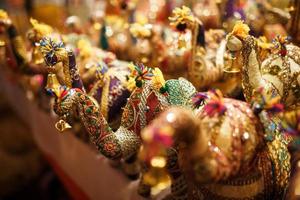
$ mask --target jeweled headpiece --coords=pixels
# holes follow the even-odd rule
[[[66,52],[64,48],[64,44],[61,42],[57,42],[53,41],[53,39],[46,37],[44,38],[42,38],[39,44],[40,49],[45,58],[46,63],[50,66],[53,66],[58,63],[60,58],[66,56]]]
[[[230,35],[233,35],[237,37],[242,39],[246,38],[249,34],[250,29],[249,26],[242,21],[237,21]]]
[[[187,26],[187,24],[192,23],[196,20],[195,19],[192,13],[191,9],[185,6],[182,6],[182,8],[175,8],[172,13],[172,16],[168,18],[171,22],[170,25],[175,27],[180,31],[184,31]]]
[[[127,88],[131,91],[136,87],[142,87],[145,81],[149,80],[152,81],[153,87],[157,90],[163,93],[167,91],[166,85],[165,84],[166,82],[162,73],[160,69],[158,68],[150,68],[142,64],[135,65],[132,63],[128,65],[129,69],[130,67],[131,73],[127,78],[128,79],[127,84]]]
[[[44,37],[45,36],[49,35],[54,32],[52,27],[46,24],[38,22],[36,19],[31,18],[30,21],[31,24],[33,28],[33,30],[35,33],[36,34],[35,37],[40,38]]]

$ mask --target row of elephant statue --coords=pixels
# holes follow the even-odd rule
[[[140,178],[138,193],[145,197],[151,196],[157,187],[171,186],[171,193],[164,199],[283,199],[286,195],[291,180],[293,168],[291,156],[297,153],[297,137],[299,130],[300,112],[298,111],[300,94],[300,60],[299,47],[291,43],[287,37],[277,36],[271,44],[262,39],[249,35],[250,29],[243,21],[237,21],[230,34],[220,30],[206,31],[202,23],[187,6],[174,9],[170,18],[172,28],[184,35],[189,29],[191,36],[191,44],[181,56],[160,45],[164,42],[152,32],[155,28],[147,26],[133,28],[131,32],[151,34],[150,39],[156,49],[151,50],[151,63],[160,64],[160,68],[149,67],[143,64],[126,62],[116,59],[114,54],[95,47],[83,34],[61,34],[45,24],[31,20],[32,28],[28,35],[30,50],[26,48],[24,42],[5,11],[0,11],[0,25],[9,37],[5,42],[6,64],[28,75],[43,76],[43,82],[39,87],[44,87],[54,100],[53,110],[60,117],[55,127],[61,131],[70,128],[72,123],[81,123],[91,141],[100,153],[109,159],[120,162],[126,175],[133,179]],[[138,58],[140,54],[133,45],[133,50]]]

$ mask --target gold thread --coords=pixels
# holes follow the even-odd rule
[[[101,112],[106,120],[108,117],[108,106],[109,90],[110,82],[110,78],[111,77],[107,76],[103,78],[105,79],[105,81],[102,92],[101,99]]]
[[[63,56],[61,57],[63,66],[64,77],[66,86],[70,88],[72,88],[71,73],[70,74],[69,61],[68,56],[69,52],[65,52]]]

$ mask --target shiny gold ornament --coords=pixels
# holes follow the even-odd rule
[[[55,125],[55,127],[58,131],[63,132],[68,129],[72,128],[72,126],[65,121],[61,119],[61,120],[58,121]]]
[[[47,83],[45,89],[48,90],[52,91],[53,92],[57,95],[59,94],[59,91],[61,86],[58,80],[56,75],[52,73],[49,73],[47,79]]]

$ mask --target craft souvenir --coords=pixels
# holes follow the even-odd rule
[[[252,34],[259,35],[263,33],[265,25],[278,24],[282,24],[283,26],[287,23],[290,16],[288,12],[286,11],[286,7],[275,7],[271,1],[263,0],[258,2],[254,0],[243,1],[233,0],[229,0],[221,2],[221,8],[222,6],[221,12],[224,13],[222,18],[223,20],[223,26],[225,30],[230,31],[233,27],[236,21],[242,20],[246,22],[251,28]]]
[[[47,111],[49,110],[49,100],[43,92],[41,92],[41,87],[44,83],[44,77],[47,73],[47,72],[43,64],[36,62],[31,55],[31,52],[27,48],[23,39],[19,34],[17,30],[5,11],[0,10],[0,28],[4,28],[8,36],[8,39],[5,43],[5,65],[12,69],[13,75],[18,81],[22,87],[26,90],[26,94],[29,99],[36,99],[39,105],[39,107]],[[19,71],[21,73],[15,73]]]
[[[92,17],[92,27],[99,30],[95,33],[99,36],[98,42],[101,48],[115,53],[119,59],[125,60],[129,60],[137,62],[142,62],[147,65],[152,67],[159,66],[155,65],[164,61],[166,52],[165,49],[166,47],[162,38],[163,32],[161,26],[152,24],[148,26],[146,17],[139,19],[140,23],[136,23],[136,1],[129,0],[131,1],[109,1],[110,4],[117,8],[120,10],[112,15],[108,14],[105,16],[99,12]],[[159,57],[154,59],[154,57],[159,55]],[[142,25],[147,24],[146,26]]]
[[[101,49],[106,50],[110,47],[109,46],[107,39],[106,32],[106,28],[105,24],[104,17],[105,14],[103,10],[97,10],[93,12],[92,12],[88,19],[87,24],[85,28],[85,32],[93,43],[95,45],[100,47]]]
[[[165,81],[159,68],[151,69],[139,64],[139,66],[132,66],[135,68],[129,78],[127,87],[134,89],[126,104],[122,115],[121,124],[117,131],[113,132],[100,110],[98,104],[89,96],[83,91],[77,88],[60,87],[60,86],[51,89],[56,98],[54,110],[61,117],[59,121],[56,125],[57,129],[64,130],[60,127],[68,127],[68,119],[72,114],[74,109],[78,111],[81,120],[90,136],[91,141],[95,144],[100,153],[109,158],[114,160],[121,159],[125,161],[125,172],[131,177],[136,177],[139,172],[138,164],[136,160],[136,156],[141,145],[140,134],[141,129],[147,125],[157,114],[170,105],[190,106],[190,102],[188,101],[195,92],[195,88],[185,79],[171,80]],[[144,196],[149,194],[149,189],[141,183],[140,191]]]
[[[75,51],[76,54],[80,54],[76,58],[76,60],[79,64],[79,68],[80,74],[84,77],[86,76],[84,70],[87,63],[92,57],[96,57],[92,60],[101,60],[103,57],[103,61],[106,57],[107,53],[96,48],[92,47],[91,43],[87,37],[87,36],[78,32],[79,24],[75,25],[75,20],[69,20],[66,24],[67,28],[74,27],[78,27],[72,29],[72,33],[70,29],[66,34],[62,34],[48,25],[40,22],[32,18],[30,21],[32,25],[32,29],[30,29],[28,33],[28,37],[32,44],[32,58],[35,63],[43,63],[44,61],[43,55],[41,53],[38,44],[40,40],[44,37],[49,37],[53,40],[58,41],[64,41],[67,47]],[[63,70],[66,72],[66,69]],[[93,78],[95,79],[95,75]],[[87,77],[90,78],[92,77]]]
[[[137,61],[142,62],[152,67],[160,66],[166,78],[172,78],[181,76],[186,77],[186,66],[190,66],[188,76],[189,79],[202,89],[211,85],[210,83],[215,82],[214,79],[222,80],[222,82],[226,82],[227,87],[230,85],[226,90],[230,93],[236,89],[236,84],[240,82],[235,77],[229,81],[227,76],[231,77],[235,76],[233,74],[225,75],[221,69],[224,64],[225,41],[221,42],[225,35],[222,30],[212,30],[204,32],[203,28],[200,30],[196,28],[198,21],[196,20],[192,22],[187,20],[189,17],[195,19],[189,8],[185,7],[182,9],[176,9],[172,18],[170,18],[172,22],[171,24],[177,28],[177,24],[187,24],[186,28],[178,29],[179,33],[165,26],[145,23],[135,23],[130,26],[130,31],[136,40],[135,44],[131,46],[130,50],[128,51],[129,57]],[[198,67],[206,71],[210,71],[211,73],[204,73],[202,74],[207,77],[205,80],[198,81],[203,77],[191,71],[191,69],[196,69],[195,64],[197,61],[200,66],[207,65],[204,67]],[[193,52],[201,45],[201,54]],[[190,35],[187,29],[192,29],[192,39],[189,38]],[[219,84],[212,87],[222,87],[225,91],[225,88]],[[195,38],[198,36],[198,40],[202,37],[202,43]],[[205,43],[206,48],[202,47]],[[221,47],[219,48],[219,43],[221,43]],[[188,43],[192,40],[191,45]],[[178,40],[178,44],[174,41]],[[199,63],[199,58],[202,61]],[[213,66],[218,64],[218,67]],[[231,81],[231,84],[227,83]]]
[[[41,87],[51,88],[58,84],[59,81],[69,86],[73,85],[80,88],[83,88],[82,82],[78,77],[77,67],[75,65],[75,55],[71,52],[63,51],[61,44],[56,44],[55,49],[59,50],[61,54],[53,60],[50,62],[63,63],[58,65],[55,67],[49,67],[47,68],[44,64],[44,58],[39,46],[39,42],[45,37],[52,38],[50,40],[61,41],[61,35],[58,31],[53,29],[52,27],[48,25],[31,18],[30,21],[32,28],[27,32],[27,37],[31,44],[31,62],[37,64],[42,65],[43,69],[46,70],[45,76],[42,78],[42,82],[40,86]],[[45,98],[42,105],[46,105],[42,107],[44,107],[48,104],[47,109],[49,106],[49,98]],[[43,89],[39,91],[39,97],[45,97],[45,93]]]
[[[182,8],[178,8],[174,9],[172,17],[170,17],[171,25],[179,31],[184,33],[187,29],[191,31],[191,53],[188,65],[188,70],[187,78],[194,84],[197,89],[201,90],[209,88],[220,88],[223,92],[227,94],[231,94],[235,93],[238,88],[240,84],[239,80],[239,76],[233,73],[225,73],[224,69],[227,64],[225,51],[226,49],[226,43],[224,40],[224,32],[221,30],[214,30],[208,31],[205,35],[205,31],[202,23],[194,16],[189,8],[183,6]]]
[[[112,18],[111,16],[107,16],[107,20],[105,20],[105,24],[107,27],[105,31],[108,38],[108,44],[109,48],[112,52],[116,53],[117,57],[126,60],[132,60],[137,61],[137,59],[140,59],[134,47],[140,45],[140,42],[136,41],[135,35],[131,35],[130,30],[130,25],[137,22],[145,24],[146,23],[151,23],[154,27],[159,26],[161,30],[165,28],[161,22],[167,20],[168,13],[171,9],[171,1],[160,0],[156,1],[143,2],[139,2],[135,0],[122,0],[120,1],[115,1],[114,6],[119,7],[120,11],[119,16]],[[163,40],[162,35],[164,31],[159,31],[159,33],[155,30],[150,30],[152,33],[146,37],[151,37],[150,42],[153,48],[151,49],[162,51],[156,48],[165,48],[159,40]],[[154,63],[156,59],[152,60],[154,55],[149,55],[149,57],[144,57]],[[153,38],[157,43],[158,44],[153,44]],[[116,24],[120,24],[119,28]],[[148,64],[147,61],[143,64]],[[148,8],[144,7],[148,6]],[[151,67],[155,67],[154,65]]]
[[[100,105],[100,110],[105,119],[112,123],[116,121],[121,112],[121,108],[125,105],[126,101],[130,94],[129,90],[125,86],[126,80],[122,80],[125,79],[126,72],[122,71],[122,68],[109,68],[103,63],[98,62],[96,65],[95,75],[97,79],[93,85],[92,89],[89,91],[89,95],[93,97]],[[45,58],[45,61],[48,66],[48,81],[49,83],[46,88],[51,91],[57,90],[54,88],[58,88],[59,83],[56,79],[55,70],[56,72],[55,66],[61,62],[63,66],[65,78],[65,86],[69,88],[77,88],[81,90],[81,91],[85,91],[79,72],[76,62],[74,53],[70,50],[64,46],[63,42],[55,42],[49,38],[43,38],[40,42],[40,47],[41,51]],[[55,85],[50,83],[55,82]],[[119,77],[117,74],[118,71]]]
[[[117,14],[105,16],[104,20],[102,29],[100,29],[100,40],[101,48],[108,45],[106,49],[115,53],[119,59],[125,60],[129,59],[128,55],[128,51],[134,43],[133,39],[130,34],[129,25],[135,21],[135,17],[136,1],[132,0],[127,1],[121,0],[115,1],[110,1],[111,5],[117,8],[118,11]]]
[[[33,26],[28,35],[34,45],[33,56],[37,62],[43,62],[43,56],[40,51],[38,46],[36,45],[42,38],[47,36],[52,38],[52,40],[58,41],[62,40],[66,44],[66,48],[68,48],[74,52],[80,75],[87,91],[89,91],[95,83],[99,78],[96,73],[98,68],[102,69],[102,66],[107,65],[110,67],[114,67],[117,65],[119,70],[122,72],[126,71],[128,63],[116,60],[115,55],[110,52],[104,51],[96,47],[92,46],[92,42],[90,40],[87,35],[83,34],[80,30],[79,19],[74,16],[67,19],[66,25],[68,30],[65,34],[60,34],[47,25],[42,23],[40,23],[35,20],[31,19],[31,22]],[[119,73],[119,77],[125,77],[124,73]],[[63,71],[66,73],[66,67]]]
[[[110,50],[116,53],[117,57],[119,58],[132,60],[136,62],[141,62],[151,67],[161,66],[161,69],[167,78],[173,78],[181,76],[186,77],[186,67],[189,63],[189,56],[192,51],[188,44],[184,45],[189,40],[180,35],[180,39],[181,44],[177,47],[174,43],[173,35],[178,34],[166,26],[159,24],[150,24],[144,21],[132,24],[133,20],[128,20],[127,25],[130,25],[130,28],[125,26],[125,25],[118,21],[112,20],[115,27],[110,23],[106,23],[110,18],[107,19],[101,29],[105,28],[105,32],[101,33],[100,37],[105,39],[99,41],[108,41],[104,44],[108,44]],[[207,62],[213,62],[217,51],[217,45],[225,34],[221,31],[210,31],[206,33],[212,40],[206,42],[208,46],[207,54],[205,54]],[[218,63],[222,63],[223,57],[218,55]],[[118,33],[118,30],[123,30],[123,33]],[[119,40],[121,46],[117,45]],[[106,36],[108,35],[112,35],[111,38]],[[123,37],[124,41],[120,41]]]
[[[300,85],[299,77],[300,69],[299,52],[300,48],[292,44],[288,44],[288,38],[279,36],[275,38],[273,46],[264,43],[260,43],[256,38],[248,34],[250,30],[248,26],[239,21],[235,26],[232,32],[227,37],[227,47],[231,53],[232,58],[234,62],[231,68],[241,71],[243,89],[247,101],[250,101],[252,96],[253,91],[259,88],[264,88],[264,92],[266,96],[281,96],[281,102],[288,108],[296,107],[299,103],[299,83]],[[261,58],[261,56],[267,48],[270,48],[271,52],[264,55],[265,60]]]
[[[60,36],[57,31],[56,31],[50,26],[44,23],[42,23],[38,21],[35,19],[31,18],[30,21],[32,28],[28,31],[27,36],[28,40],[30,41],[31,45],[32,62],[36,64],[40,64],[43,63],[43,57],[40,52],[38,46],[36,45],[42,38],[47,36],[50,37],[58,39],[60,39]]]
[[[54,34],[52,29],[46,25],[32,20],[33,28],[30,35],[33,41],[43,41],[35,47],[43,49],[43,53],[50,67],[48,67],[48,76],[46,88],[52,88],[59,82],[63,82],[68,87],[76,87],[86,91],[97,100],[101,106],[101,110],[106,119],[111,123],[118,125],[119,121],[119,114],[121,109],[125,104],[130,92],[123,86],[126,81],[126,76],[129,72],[127,65],[128,63],[121,62],[116,60],[113,54],[101,50],[92,46],[89,40],[84,35],[74,34],[61,35],[55,32],[56,37],[53,37]],[[60,38],[67,42],[67,48],[60,42],[54,42],[56,41],[60,41]],[[70,49],[73,48],[77,54],[77,60],[74,52]],[[51,38],[42,39],[43,36],[47,36]],[[114,68],[108,68],[106,63]],[[40,54],[40,49],[38,49],[37,53]],[[86,87],[85,88],[82,81],[84,81]]]
[[[147,181],[153,184],[166,184],[167,181],[161,182],[164,173],[158,171],[166,170],[172,182],[170,195],[165,199],[282,199],[287,186],[290,172],[290,156],[287,148],[288,140],[282,135],[278,120],[271,114],[279,105],[268,102],[265,106],[266,111],[259,113],[257,109],[252,110],[248,104],[234,99],[223,98],[218,90],[206,93],[199,93],[194,96],[193,101],[198,108],[193,111],[181,108],[171,108],[160,115],[147,126],[142,132],[144,146],[141,158],[152,168],[156,168],[156,173],[149,172]],[[273,139],[267,138],[271,136]]]
[[[75,17],[76,16],[71,16],[73,17],[68,18],[66,23],[70,30],[69,30],[67,34],[62,35],[63,42],[66,44],[66,47],[72,49],[76,55],[76,59],[81,77],[87,91],[91,88],[98,79],[99,78],[96,74],[99,65],[106,65],[109,67],[116,67],[120,70],[119,77],[124,77],[129,73],[129,69],[128,72],[124,74],[122,72],[126,71],[128,63],[117,60],[115,55],[109,51],[105,51],[96,47],[92,45],[92,41],[85,34],[79,33],[79,27],[75,29],[71,27],[77,27]],[[70,18],[75,18],[75,19],[70,20]]]
[[[60,41],[64,41],[67,45],[68,48],[73,49],[77,49],[75,48],[81,49],[80,47],[85,45],[86,47],[82,52],[82,56],[78,56],[78,58],[84,58],[88,57],[87,55],[91,50],[87,53],[87,49],[92,48],[86,37],[82,34],[77,33],[71,34],[73,33],[62,34],[55,30],[50,26],[46,24],[39,22],[35,19],[31,19],[30,21],[32,26],[28,33],[28,38],[32,44],[32,59],[34,63],[44,63],[44,58],[40,50],[39,46],[39,42],[45,37],[51,38],[53,40],[57,42]],[[69,79],[67,74],[68,70],[68,68],[67,70],[68,65],[67,63],[60,66],[55,67],[58,68],[56,69],[57,75],[61,76],[60,72],[60,68],[63,68],[62,72],[63,71],[65,79]],[[78,44],[79,40],[83,40],[84,41]],[[77,59],[78,63],[79,59]],[[57,77],[60,78],[61,80],[61,77]],[[102,56],[102,54],[99,55]]]
[[[6,42],[6,51],[7,61],[10,63],[6,63],[12,68],[18,70],[23,73],[28,74],[39,74],[46,73],[42,66],[39,66],[31,62],[28,53],[27,54],[25,43],[23,39],[19,34],[16,28],[12,22],[8,15],[4,10],[0,10],[0,26],[6,33],[8,35],[9,41]]]
[[[130,58],[131,58],[137,62],[140,62],[150,67],[154,67],[161,66],[160,68],[164,74],[167,79],[179,77],[181,76],[184,77],[186,73],[186,67],[189,54],[189,48],[182,50],[178,48],[174,44],[173,31],[165,27],[160,25],[152,24],[135,23],[130,26],[130,31],[132,35],[136,40],[136,44],[130,48],[129,54]],[[165,38],[161,37],[165,34]]]
[[[184,59],[187,57],[177,54],[180,52],[172,52],[175,48],[171,50],[165,40],[172,36],[172,32],[164,25],[156,23],[149,24],[149,22],[154,22],[146,17],[141,17],[135,21],[136,15],[136,5],[135,1],[116,1],[114,5],[117,7],[119,6],[122,8],[119,14],[121,17],[114,15],[103,16],[94,21],[93,26],[99,28],[99,43],[101,48],[109,50],[115,53],[119,59],[135,61],[136,62],[141,62],[151,67],[161,66],[164,73],[168,76],[170,72],[172,78],[177,76],[172,76],[178,69],[182,75],[185,64]],[[176,67],[180,65],[180,68]]]
[[[64,44],[61,42],[56,42],[51,39],[52,38],[45,37],[40,40],[39,45],[40,50],[44,58],[46,65],[48,65],[48,85],[52,78],[56,80],[55,76],[56,70],[55,65],[62,62],[62,66],[64,74],[64,82],[67,87],[74,88],[78,88],[82,90],[84,90],[83,84],[79,74],[74,53],[70,50],[64,47]],[[57,86],[54,85],[53,87],[45,88],[51,90],[52,88]]]

